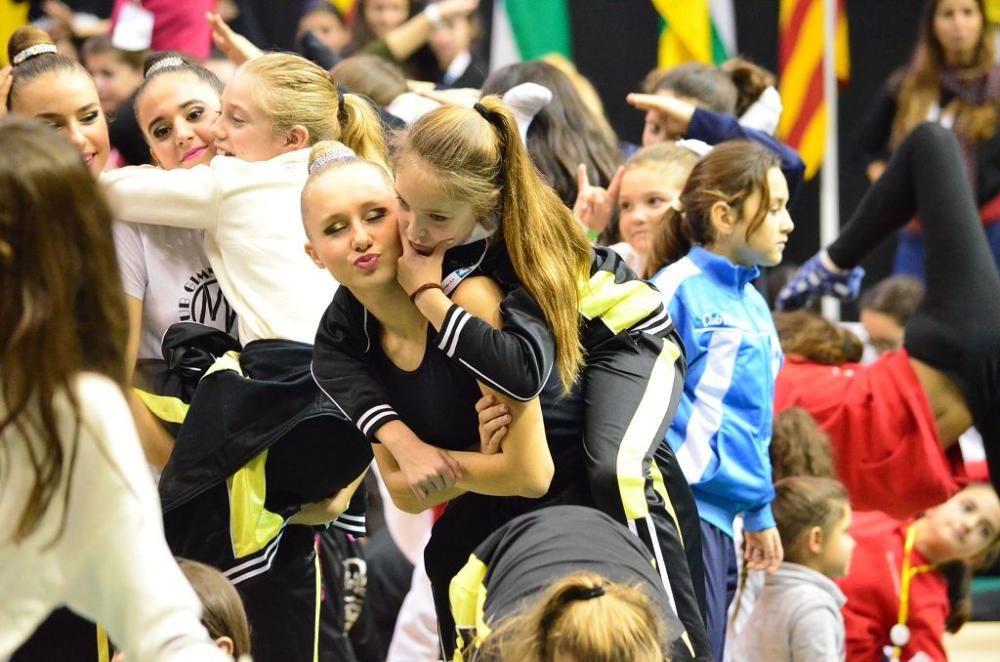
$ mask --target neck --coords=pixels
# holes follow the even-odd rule
[[[913,526],[915,530],[914,537],[914,547],[929,563],[936,564],[949,560],[948,559],[939,558],[933,547],[930,543],[928,530],[926,526],[927,522],[926,518],[922,517],[914,522]]]
[[[394,281],[368,289],[351,290],[359,301],[379,322],[385,331],[393,335],[405,337],[414,337],[425,333],[427,321],[399,284]]]

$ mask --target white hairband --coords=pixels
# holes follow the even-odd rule
[[[684,209],[683,210],[683,205],[679,197],[671,201],[669,207],[673,210],[679,213],[683,213]]]
[[[314,175],[333,162],[351,159],[357,157],[356,153],[346,146],[340,145],[333,148],[312,162],[309,166],[309,174]]]
[[[176,56],[169,56],[156,61],[154,64],[150,66],[145,75],[148,78],[156,72],[162,69],[187,66],[188,63],[181,58]]]
[[[712,150],[712,146],[700,140],[694,139],[681,139],[676,141],[676,145],[687,149],[692,152],[700,158],[704,156]]]
[[[12,60],[12,64],[16,66],[33,57],[46,53],[57,54],[58,50],[54,44],[40,43],[27,48],[15,55]]]

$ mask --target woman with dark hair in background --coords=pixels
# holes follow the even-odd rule
[[[975,202],[995,261],[1000,264],[1000,159],[1000,136],[997,131],[1000,109],[1000,67],[997,63],[997,30],[987,19],[985,0],[927,0],[920,21],[920,37],[909,63],[895,72],[871,106],[862,128],[861,147],[869,180],[874,182],[881,176],[890,155],[917,125],[925,121],[934,121],[951,130],[959,140],[962,166],[971,183]],[[916,225],[909,225],[901,230],[893,268],[893,273],[923,278],[925,249],[923,236]]]
[[[0,131],[0,272],[5,286],[0,291],[0,446],[4,470],[0,477],[0,585],[5,598],[0,606],[0,657],[7,659],[53,609],[64,605],[102,624],[135,660],[224,660],[201,626],[198,600],[172,558],[165,542],[155,490],[147,472],[124,395],[126,318],[111,235],[111,213],[76,150],[56,133],[34,122],[5,120]]]

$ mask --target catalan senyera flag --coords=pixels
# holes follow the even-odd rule
[[[719,64],[736,53],[736,39],[735,20],[732,0],[651,0],[661,18],[661,30],[658,54],[658,68],[664,69],[695,60],[707,64]]]
[[[798,151],[806,165],[806,180],[814,176],[822,162],[826,138],[827,106],[824,90],[824,0],[781,0],[779,19],[779,90],[784,108],[777,134],[782,141]],[[835,48],[836,73],[838,81],[844,83],[849,79],[850,67],[846,13],[843,0],[838,0]]]

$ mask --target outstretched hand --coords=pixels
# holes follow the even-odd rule
[[[589,184],[586,165],[582,163],[578,167],[577,178],[578,194],[573,207],[574,214],[584,228],[599,233],[605,229],[610,221],[617,203],[621,181],[624,170],[623,165],[618,168],[607,189]]]
[[[250,40],[232,30],[218,13],[208,12],[204,17],[212,29],[212,39],[215,46],[220,51],[231,61],[238,66],[263,54]]]

